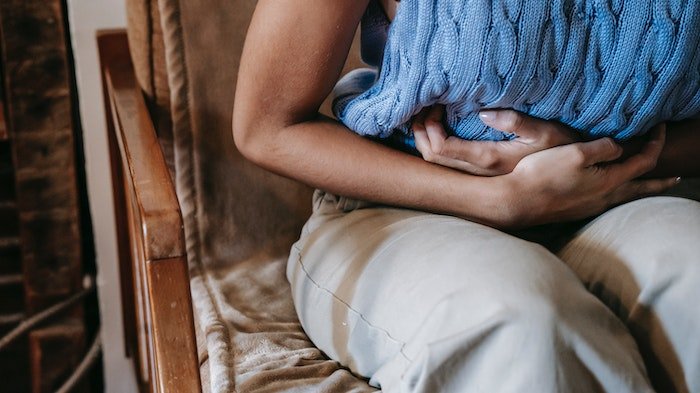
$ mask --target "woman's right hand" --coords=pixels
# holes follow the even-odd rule
[[[678,179],[637,180],[639,177],[654,169],[665,142],[665,125],[660,125],[653,130],[651,138],[641,152],[617,163],[623,152],[623,148],[608,137],[588,142],[580,142],[541,151],[524,157],[509,175],[500,176],[504,184],[508,207],[506,214],[506,226],[516,228],[552,222],[568,221],[589,217],[600,213],[616,205],[646,196],[663,192],[678,183]]]

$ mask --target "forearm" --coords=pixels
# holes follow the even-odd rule
[[[362,138],[335,121],[320,118],[317,109],[336,83],[348,53],[358,24],[367,6],[368,0],[307,0],[303,3],[299,0],[260,0],[257,6],[243,51],[237,87],[233,119],[234,136],[237,147],[247,158],[271,171],[333,193],[381,203],[455,215],[497,226],[504,222],[499,215],[507,215],[499,205],[502,180],[469,176],[390,149]]]
[[[379,203],[459,216],[494,226],[507,226],[512,218],[507,210],[503,179],[467,175],[451,169],[429,163],[419,158],[393,150],[355,135],[338,123],[329,119],[318,119],[279,128],[270,133],[275,137],[267,137],[262,132],[258,137],[243,143],[238,141],[239,147],[249,159],[271,171],[337,194]],[[271,124],[265,127],[277,128]]]

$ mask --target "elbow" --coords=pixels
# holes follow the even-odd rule
[[[236,121],[236,119],[234,116],[232,127],[232,132],[234,144],[237,150],[245,157],[249,159],[254,153],[254,147],[252,141],[250,128],[248,126]]]
[[[237,150],[247,159],[252,162],[259,165],[264,164],[263,160],[265,159],[266,154],[264,154],[267,139],[265,130],[268,128],[256,122],[248,120],[249,117],[244,114],[238,115],[234,113],[232,124],[232,130],[233,140]]]

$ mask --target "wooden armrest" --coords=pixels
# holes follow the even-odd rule
[[[117,131],[121,158],[128,169],[142,222],[146,256],[147,260],[157,260],[177,257],[186,255],[184,244],[183,223],[179,205],[171,178],[147,108],[141,91],[130,64],[117,64],[103,68],[112,112],[112,121]]]
[[[123,295],[128,353],[138,352],[137,362],[143,390],[158,392],[201,392],[182,217],[173,184],[141,90],[135,77],[125,31],[101,31],[97,36],[101,62],[109,138],[120,253],[120,263]]]

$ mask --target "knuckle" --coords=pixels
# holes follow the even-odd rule
[[[512,131],[518,130],[518,129],[522,128],[524,120],[522,116],[518,113],[514,111],[509,110],[502,114],[502,122],[503,120],[502,126],[505,130]]]
[[[655,181],[649,185],[648,190],[650,194],[655,194],[663,192],[667,190],[673,186],[673,183],[666,182],[660,181]]]
[[[428,162],[435,163],[436,163],[436,157],[432,150],[429,149],[423,152],[422,153],[423,159]]]
[[[439,146],[432,145],[432,151],[433,155],[438,156],[448,157],[449,155],[449,148],[444,144],[442,144]]]
[[[645,164],[644,168],[647,172],[652,170],[655,169],[658,163],[658,156],[651,156],[653,157],[649,157],[645,162]]]
[[[586,154],[582,149],[578,148],[575,148],[570,151],[569,155],[572,162],[577,165],[583,165],[587,162],[587,158]]]
[[[648,183],[644,188],[644,195],[650,195],[658,193],[663,191],[664,189],[663,185],[657,182],[653,182],[655,183]]]
[[[501,158],[490,149],[485,149],[479,153],[478,162],[480,167],[484,168],[482,169],[493,170],[498,169],[501,163]]]
[[[629,194],[631,198],[635,198],[644,195],[647,191],[647,186],[645,183],[641,182],[635,182],[630,185],[629,190]]]

